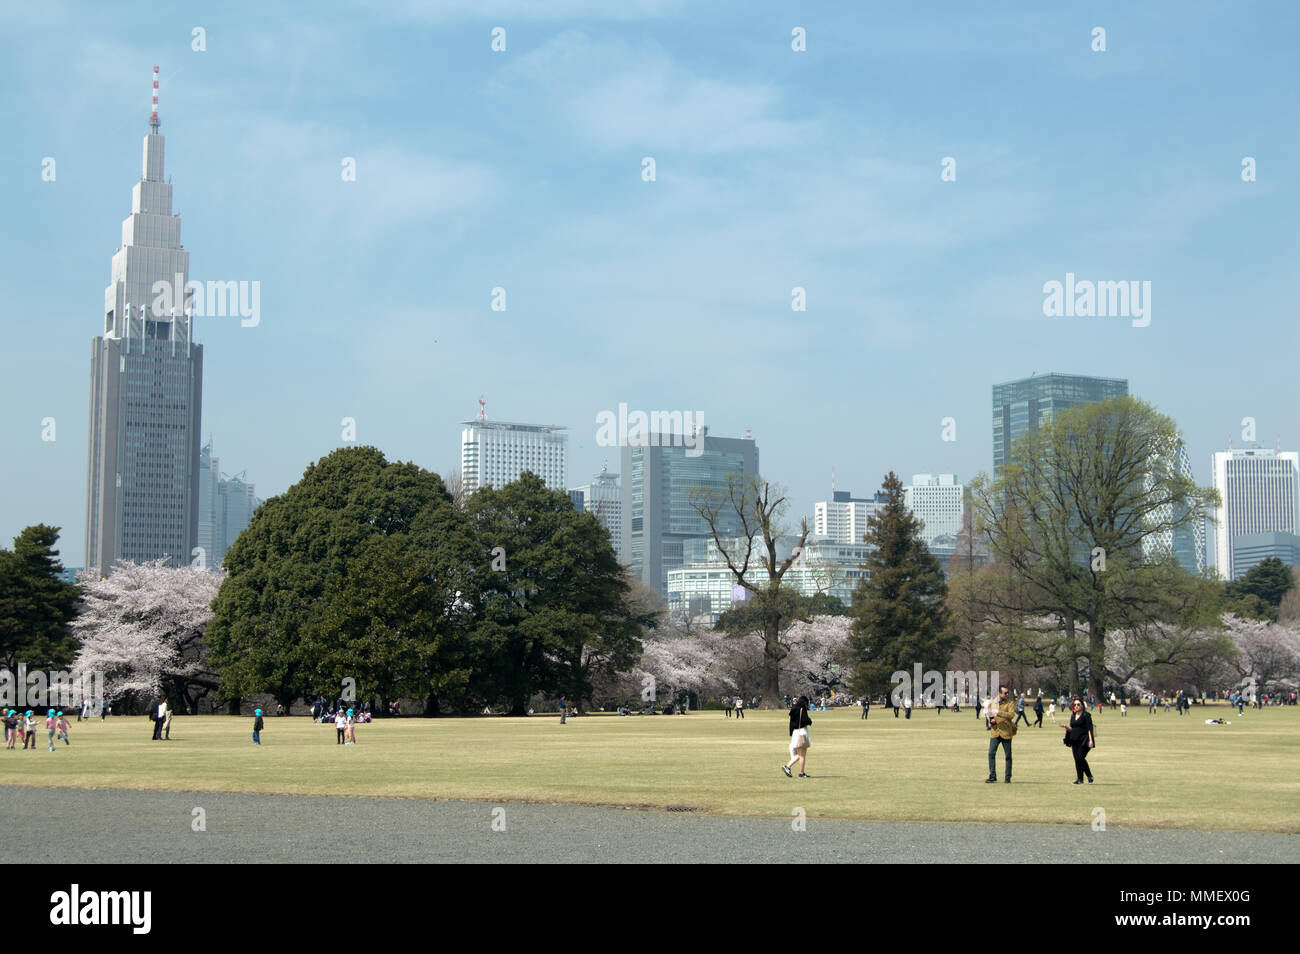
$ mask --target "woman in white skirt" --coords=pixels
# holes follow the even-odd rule
[[[791,769],[796,762],[799,764],[799,778],[808,777],[806,773],[806,756],[810,743],[809,726],[813,723],[808,713],[809,699],[802,695],[791,708],[789,721],[790,739],[789,748],[791,759],[781,767],[786,777],[792,777]]]

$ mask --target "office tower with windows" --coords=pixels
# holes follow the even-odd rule
[[[462,422],[461,451],[461,473],[465,496],[484,486],[501,487],[516,480],[526,471],[534,472],[550,489],[566,491],[567,428],[555,425],[538,425],[492,421],[488,421],[481,401],[477,419]]]
[[[212,445],[210,440],[200,451],[200,507],[198,526],[198,546],[202,551],[204,568],[218,570],[223,564],[226,554],[237,538],[250,523],[254,512],[261,502],[256,496],[254,485],[246,482],[243,472],[232,477],[220,473],[220,460],[212,456]]]
[[[157,113],[157,66],[150,130],[144,137],[142,178],[133,188],[131,212],[123,222],[121,245],[112,258],[111,280],[106,289],[102,334],[92,340],[86,526],[86,569],[106,572],[120,559],[142,562],[162,558],[172,567],[189,563],[196,545],[199,504],[199,454],[203,348],[193,342],[192,316],[187,291],[189,254],[180,244],[180,217],[172,213],[172,185],[164,175],[164,144]]]
[[[702,449],[674,445],[671,435],[648,435],[646,443],[622,447],[622,510],[624,522],[622,560],[629,565],[637,578],[663,596],[667,594],[667,572],[684,564],[684,544],[689,540],[709,539],[712,535],[709,525],[691,503],[691,491],[702,486],[726,494],[728,475],[735,474],[745,479],[758,477],[758,451],[755,440],[709,437],[707,428],[703,430]],[[719,517],[719,534],[724,537],[743,536],[740,520],[731,505],[724,505]]]
[[[575,507],[595,515],[601,524],[609,533],[618,558],[622,563],[623,529],[621,492],[618,473],[609,473],[606,465],[589,484],[569,491],[575,502]]]
[[[928,475],[913,475],[911,484],[904,487],[905,504],[922,523],[921,539],[932,547],[939,537],[956,537],[962,531],[963,505],[963,487],[952,474]]]
[[[1181,526],[1148,535],[1143,542],[1144,557],[1154,560],[1171,554],[1185,569],[1194,574],[1200,574],[1207,566],[1206,535],[1206,514],[1189,516],[1185,507],[1176,514],[1173,505],[1166,504],[1155,508],[1151,516],[1156,524],[1172,524],[1176,518]],[[1180,441],[1172,458],[1168,460],[1158,457],[1152,463],[1156,466],[1147,478],[1148,488],[1162,466],[1173,475],[1190,481],[1194,480],[1190,459],[1184,443]]]
[[[867,529],[867,520],[887,502],[887,496],[879,493],[870,498],[853,498],[850,491],[833,491],[831,501],[819,501],[814,504],[813,534],[841,544],[860,544]]]
[[[1221,502],[1215,515],[1215,564],[1218,575],[1224,579],[1237,579],[1250,568],[1243,557],[1254,556],[1266,540],[1270,545],[1289,544],[1288,536],[1300,533],[1300,453],[1263,448],[1249,448],[1215,452],[1212,456],[1212,485],[1220,494]],[[1286,534],[1273,540],[1260,535]]]
[[[1095,403],[1128,394],[1127,380],[1052,373],[995,385],[992,392],[993,453],[995,474],[1000,471],[1009,458],[1014,441],[1024,434],[1035,430],[1058,412],[1080,404]]]

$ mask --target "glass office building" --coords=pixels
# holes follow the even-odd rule
[[[712,538],[710,528],[691,503],[690,491],[701,486],[725,493],[729,474],[758,477],[758,450],[753,439],[710,438],[705,430],[702,451],[691,457],[686,446],[671,446],[672,438],[666,435],[650,435],[647,446],[626,446],[622,447],[623,557],[639,580],[666,596],[668,570],[684,565],[684,546],[687,540]],[[726,506],[719,517],[719,533],[725,537],[743,536],[740,521],[733,508]]]
[[[1008,460],[1014,441],[1024,434],[1035,430],[1054,414],[1079,404],[1095,403],[1128,394],[1127,380],[1052,373],[993,386],[992,412],[994,469],[995,475]]]

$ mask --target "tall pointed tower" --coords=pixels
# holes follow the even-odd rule
[[[164,137],[158,132],[158,66],[154,67],[150,132],[144,136],[142,179],[133,187],[131,212],[122,225],[122,244],[112,258],[111,280],[106,289],[103,334],[92,339],[85,568],[106,573],[118,559],[141,561],[166,558],[173,567],[190,563],[197,541],[202,347],[193,343],[190,300],[185,290],[188,280],[188,253],[180,245],[180,218],[172,213],[172,186],[164,177]]]

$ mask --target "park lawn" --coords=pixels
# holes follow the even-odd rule
[[[809,817],[875,820],[1091,824],[1100,807],[1107,826],[1300,832],[1300,708],[1236,711],[1224,706],[1196,707],[1186,717],[1134,707],[1125,718],[1110,710],[1097,716],[1098,752],[1089,760],[1098,784],[1074,786],[1072,760],[1055,725],[1021,729],[1014,741],[1014,784],[986,785],[987,734],[973,712],[916,711],[910,721],[876,709],[865,723],[854,708],[814,714],[807,780],[786,779],[778,767],[788,758],[786,713],[753,711],[742,721],[709,710],[684,716],[622,717],[601,714],[572,718],[563,726],[557,717],[382,720],[357,727],[357,746],[337,746],[334,729],[300,717],[268,718],[260,748],[251,744],[252,716],[175,717],[170,742],[151,742],[152,724],[143,716],[71,724],[71,743],[49,754],[42,728],[37,751],[0,752],[0,785],[404,797],[509,802],[531,801],[682,809],[729,815],[790,817],[799,808]],[[1204,718],[1229,717],[1231,726],[1206,726]]]

